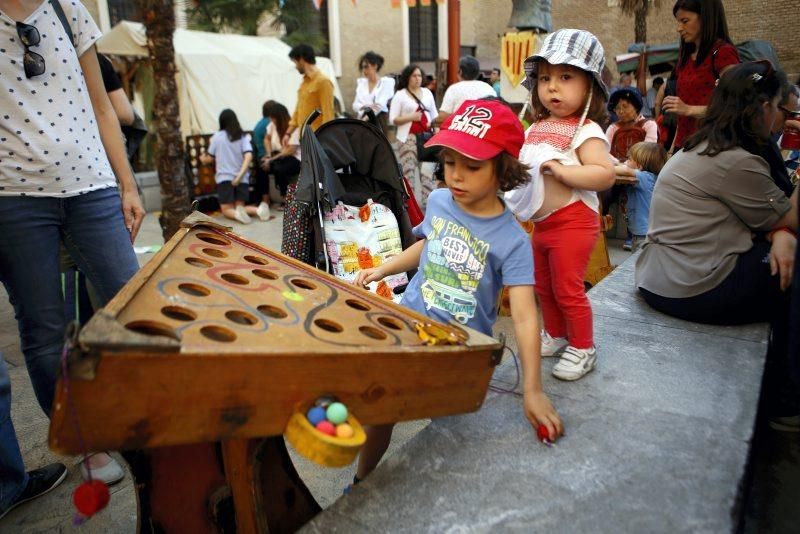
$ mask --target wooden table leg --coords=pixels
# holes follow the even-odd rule
[[[273,533],[294,532],[316,515],[321,509],[297,473],[289,455],[282,436],[256,440],[235,440],[223,442],[223,453],[226,473],[233,494],[236,512],[238,533]]]
[[[320,508],[296,471],[287,450],[282,436],[253,440],[232,440],[219,443],[195,444],[125,452],[123,456],[129,464],[134,479],[139,511],[138,532],[145,534],[190,532],[194,534],[230,533],[245,534],[294,532],[318,513]]]
[[[235,532],[235,519],[230,491],[227,485],[218,443],[201,444],[176,446],[124,452],[123,456],[129,464],[134,478],[138,504],[138,531],[143,534],[191,532],[195,534]]]

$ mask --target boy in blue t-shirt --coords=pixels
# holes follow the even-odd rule
[[[667,161],[667,154],[663,147],[657,143],[645,142],[640,142],[635,144],[629,149],[627,161],[622,165],[615,165],[615,174],[619,177],[629,177],[635,179],[626,187],[627,201],[627,211],[625,215],[628,229],[633,236],[632,241],[632,251],[637,250],[644,240],[648,231],[648,223],[651,201],[657,176]]]
[[[498,190],[509,191],[529,181],[528,168],[517,160],[525,137],[521,125],[508,106],[496,99],[466,101],[446,120],[441,129],[425,146],[443,146],[441,157],[447,189],[434,190],[429,198],[424,221],[414,229],[419,241],[380,267],[360,271],[355,283],[361,285],[419,267],[404,294],[401,304],[444,323],[454,320],[490,336],[496,319],[497,301],[503,285],[509,286],[511,309],[523,372],[524,413],[534,428],[544,424],[552,441],[563,433],[561,420],[542,389],[540,373],[540,332],[533,286],[533,260],[530,241],[498,196]],[[394,425],[380,425],[367,428],[368,439],[361,453],[355,482],[359,481],[375,468],[388,446]]]

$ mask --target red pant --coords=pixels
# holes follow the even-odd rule
[[[552,337],[565,337],[573,347],[582,349],[593,347],[593,333],[592,310],[584,288],[584,280],[590,257],[599,235],[599,214],[579,201],[558,210],[542,221],[535,224],[533,242],[535,273],[535,290],[540,300],[545,329]]]

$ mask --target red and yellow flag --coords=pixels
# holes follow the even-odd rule
[[[502,40],[501,49],[501,67],[513,87],[518,86],[525,76],[523,65],[525,59],[537,51],[540,46],[536,34],[527,30],[526,32],[510,32],[505,34]]]

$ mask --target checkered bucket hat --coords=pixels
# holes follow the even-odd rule
[[[574,29],[562,29],[548,35],[545,39],[539,52],[527,58],[524,63],[524,70],[527,78],[522,82],[525,87],[530,90],[536,86],[536,78],[537,68],[539,60],[545,60],[552,64],[567,64],[579,68],[592,74],[599,85],[602,89],[606,99],[609,97],[608,90],[602,80],[601,75],[605,63],[604,50],[598,39],[589,31]]]

